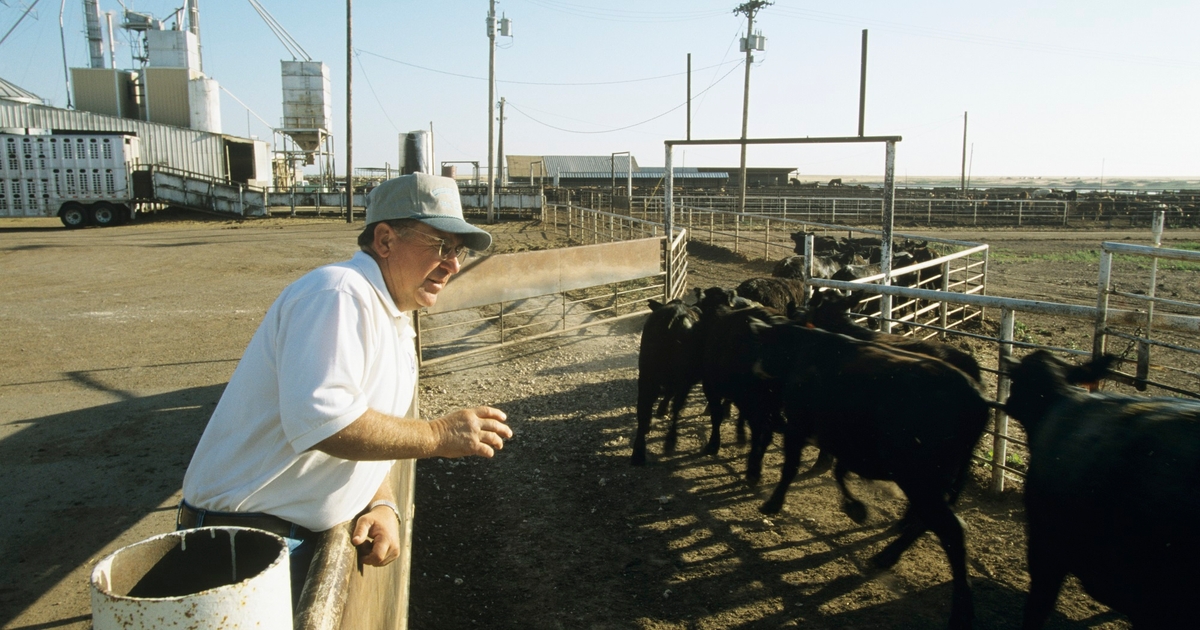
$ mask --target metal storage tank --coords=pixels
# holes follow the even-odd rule
[[[399,136],[398,169],[402,175],[418,172],[432,174],[432,138],[427,130],[415,130]]]
[[[190,128],[197,130],[221,134],[220,87],[216,80],[210,78],[202,77],[193,79],[188,82],[188,88],[190,108]]]
[[[318,130],[328,133],[332,126],[331,91],[328,67],[323,62],[307,61],[281,61],[283,102],[283,129],[304,151],[315,151],[320,148],[321,136]]]

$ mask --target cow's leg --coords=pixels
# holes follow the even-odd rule
[[[857,524],[863,524],[867,518],[867,510],[865,506],[862,502],[852,495],[845,482],[845,475],[849,470],[839,461],[834,469],[834,476],[843,498],[843,502],[842,506],[843,512]]]
[[[798,479],[807,479],[819,476],[830,470],[834,464],[834,458],[827,450],[819,450],[818,458],[811,468],[799,476]],[[804,447],[802,443],[801,450]]]
[[[762,463],[766,450],[773,438],[773,432],[767,421],[766,417],[755,403],[754,405],[739,409],[739,417],[746,417],[750,425],[750,450],[748,456],[746,478],[749,483],[756,484],[761,480],[762,468]]]
[[[738,444],[744,444],[746,441],[746,420],[745,415],[739,409],[738,418],[736,424],[736,440]],[[751,429],[751,433],[753,433],[753,426]],[[751,439],[753,440],[753,435]]]
[[[671,413],[669,427],[664,442],[664,453],[674,453],[677,444],[678,434],[678,422],[683,408],[684,408],[689,393],[688,389],[680,388],[671,398]],[[668,398],[664,397],[664,405]]]
[[[948,558],[952,574],[952,607],[949,627],[953,630],[965,630],[971,627],[974,615],[972,596],[967,570],[964,529],[962,521],[956,516],[945,501],[940,490],[935,489],[925,490],[901,487],[909,497],[911,509],[917,520],[937,535],[939,541]],[[895,541],[889,547],[897,545]]]
[[[1067,572],[1062,563],[1055,559],[1055,549],[1051,549],[1052,543],[1036,535],[1031,526],[1031,533],[1028,540],[1028,569],[1030,577],[1030,589],[1026,602],[1022,627],[1026,630],[1034,630],[1042,627],[1053,610],[1059,593]]]
[[[908,508],[894,528],[899,530],[899,536],[871,559],[873,565],[881,569],[889,569],[897,563],[901,555],[922,535],[927,531],[927,527],[918,515],[914,513],[911,502]]]
[[[705,394],[708,401],[708,408],[711,418],[711,430],[710,439],[702,451],[703,454],[710,455],[716,455],[719,451],[721,445],[720,426],[729,412],[729,403],[724,401],[706,386],[705,389]]]
[[[784,461],[781,474],[781,478],[772,495],[760,508],[760,512],[767,514],[776,514],[780,512],[784,503],[789,486],[797,475],[802,451],[807,437],[799,427],[788,426],[784,431]]]
[[[670,401],[670,397],[664,396],[658,406],[656,411],[654,412],[655,417],[661,418],[665,417],[668,409],[668,405]]]
[[[639,378],[638,383],[637,419],[637,429],[633,445],[633,450],[631,464],[636,465],[644,465],[646,458],[646,437],[650,429],[652,411],[660,390],[660,385],[649,378]]]

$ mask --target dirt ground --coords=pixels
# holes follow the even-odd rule
[[[719,457],[698,456],[708,424],[696,399],[687,411],[677,453],[661,456],[661,430],[651,434],[649,466],[630,467],[639,323],[625,322],[513,347],[500,355],[478,355],[424,373],[421,402],[426,416],[484,402],[506,410],[517,435],[494,460],[432,460],[419,463],[410,624],[414,628],[939,628],[949,619],[949,569],[934,539],[925,537],[890,572],[872,572],[866,560],[891,538],[887,528],[902,512],[903,500],[890,484],[854,483],[874,511],[867,525],[856,526],[839,511],[836,489],[828,477],[795,484],[784,514],[765,520],[756,508],[777,478],[778,449],[769,451],[762,487],[750,487],[741,479],[745,451],[729,428]],[[0,627],[7,629],[89,628],[88,572],[99,557],[171,528],[182,475],[205,422],[263,313],[284,286],[315,266],[349,257],[358,228],[333,219],[271,219],[242,223],[168,214],[118,228],[65,231],[54,220],[14,220],[0,226],[0,484]],[[938,235],[992,243],[989,294],[1095,304],[1096,262],[1085,253],[1106,239],[1148,243],[1147,232],[994,232]],[[993,497],[973,483],[957,509],[966,522],[979,629],[1016,627],[1025,591],[1023,510],[1018,488]],[[1095,603],[1073,583],[1065,589],[1049,628],[1126,628],[1125,620]],[[692,286],[730,285],[763,271],[763,266],[696,248],[691,257]],[[500,249],[547,247],[556,240],[535,224],[515,222],[495,226]],[[1086,325],[1030,320],[1023,332],[1059,343],[1090,343]],[[1160,274],[1161,289],[1193,302],[1199,298],[1193,274]],[[1177,232],[1167,238],[1195,246],[1200,232]]]

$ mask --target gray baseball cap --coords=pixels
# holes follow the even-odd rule
[[[464,221],[457,182],[451,178],[436,176],[418,172],[384,181],[369,193],[366,212],[366,224],[370,225],[380,221],[402,219],[415,219],[438,230],[459,236],[467,247],[476,251],[486,250],[493,240],[489,233]]]

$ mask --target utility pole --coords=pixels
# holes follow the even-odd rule
[[[692,78],[692,74],[691,53],[688,53],[687,58],[687,118],[686,139],[690,141],[691,139],[691,122],[692,118],[691,114]]]
[[[345,217],[347,223],[352,223],[353,188],[352,184],[353,162],[352,144],[353,136],[352,113],[352,64],[353,58],[352,35],[352,0],[347,0],[347,15],[346,38],[347,45],[346,84],[346,124],[347,128],[346,141],[346,194]]]
[[[504,134],[504,117],[505,98],[501,97],[499,103],[499,132],[497,158],[499,180],[501,186],[507,186],[507,179],[505,173]]]
[[[487,221],[490,225],[495,222],[494,197],[495,193],[493,171],[495,128],[495,57],[496,35],[495,0],[490,0],[490,6],[487,18],[487,27],[489,42],[488,114],[488,147],[487,170],[488,187],[487,204]]]
[[[967,150],[967,132],[968,112],[964,112],[964,125],[963,138],[962,161],[962,171],[960,183],[961,191],[962,196],[966,197],[966,172]]]
[[[865,99],[867,68],[868,34],[868,29],[862,29],[861,57],[860,82],[859,116],[858,123],[858,134],[861,138],[864,134],[865,112]]]
[[[495,223],[495,178],[494,174],[496,101],[495,96],[495,61],[496,39],[498,27],[501,36],[511,36],[511,21],[504,16],[498,23],[495,14],[495,0],[490,0],[489,11],[486,21],[489,41],[488,116],[488,166],[487,170],[488,182],[487,220],[488,224]]]
[[[746,53],[743,107],[740,152],[740,173],[739,212],[745,212],[745,203],[747,183],[746,168],[746,156],[747,146],[745,142],[747,138],[750,71],[753,60],[752,52],[758,46],[753,31],[753,24],[755,15],[760,9],[774,3],[767,0],[750,0],[734,9],[734,14],[741,14],[747,16],[747,27],[746,36],[743,41],[743,47]]]

